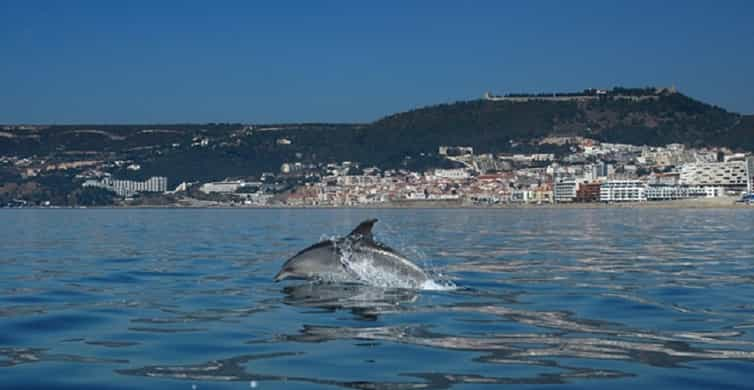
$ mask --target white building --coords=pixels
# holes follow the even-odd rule
[[[434,174],[435,177],[450,179],[466,179],[470,177],[469,173],[466,169],[462,168],[456,169],[435,169]]]
[[[732,153],[734,154],[726,155],[724,157],[724,161],[726,162],[739,161],[746,161],[747,158],[745,153]]]
[[[579,185],[579,181],[575,179],[570,178],[568,179],[561,179],[557,181],[554,185],[553,190],[553,195],[555,203],[566,202],[573,202],[576,197]]]
[[[706,195],[707,198],[718,197],[723,196],[725,192],[723,187],[707,186],[706,186],[702,188],[704,188]]]
[[[651,187],[653,185],[662,186],[678,186],[680,179],[680,174],[676,172],[669,172],[667,173],[651,173],[648,178],[648,183]]]
[[[439,146],[438,150],[438,154],[444,156],[454,156],[469,155],[473,155],[473,147],[469,146]]]
[[[508,160],[516,162],[541,162],[552,161],[555,159],[554,154],[542,153],[537,153],[533,154],[501,154],[497,156],[501,160]]]
[[[184,181],[175,188],[175,189],[169,192],[173,193],[184,192],[188,191],[189,188],[191,184]]]
[[[746,160],[746,178],[748,179],[749,185],[747,189],[747,191],[751,194],[754,190],[754,157],[748,157]]]
[[[709,192],[708,187],[692,186],[664,185],[651,185],[646,188],[646,197],[648,201],[670,200],[685,199],[699,197],[708,197]]]
[[[233,193],[237,191],[243,185],[243,181],[239,180],[231,181],[227,181],[210,182],[202,184],[199,190],[202,192],[207,194],[212,193]]]
[[[510,193],[509,201],[512,203],[529,203],[535,201],[536,197],[534,191],[528,190],[515,190]]]
[[[642,181],[636,180],[609,180],[601,184],[600,189],[600,201],[605,202],[639,202],[647,200],[646,185]]]
[[[144,181],[121,180],[108,178],[105,178],[99,181],[95,180],[88,180],[83,183],[82,186],[87,187],[96,187],[108,189],[123,197],[131,196],[137,193],[148,192],[158,192],[162,193],[167,191],[167,178],[162,176],[158,177],[152,177]]]
[[[709,186],[722,187],[730,191],[745,191],[750,185],[750,178],[748,171],[748,165],[746,161],[731,161],[727,162],[698,163],[690,164],[685,164],[681,167],[680,176],[680,183],[684,185],[699,186]]]

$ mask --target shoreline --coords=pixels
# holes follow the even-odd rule
[[[745,203],[736,203],[734,198],[705,198],[703,199],[692,199],[645,202],[603,203],[598,202],[588,203],[551,203],[539,204],[523,203],[501,204],[470,204],[459,201],[435,200],[423,200],[392,202],[343,206],[323,205],[269,205],[265,206],[216,204],[205,202],[198,204],[137,205],[85,206],[36,206],[13,208],[4,208],[9,210],[16,209],[240,209],[258,210],[265,209],[406,209],[754,209],[754,205],[749,205]]]

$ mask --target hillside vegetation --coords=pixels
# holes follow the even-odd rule
[[[439,141],[454,140],[463,141],[481,150],[499,150],[510,140],[527,141],[549,135],[576,135],[589,137],[608,142],[654,145],[681,143],[691,146],[724,146],[749,150],[754,150],[754,128],[751,119],[692,99],[679,93],[661,95],[654,99],[638,101],[605,99],[585,102],[553,102],[541,101],[519,102],[504,102],[480,100],[427,107],[390,116],[374,123],[371,128],[398,131],[420,139],[433,137]]]

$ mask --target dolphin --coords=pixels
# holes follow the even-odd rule
[[[370,280],[371,273],[377,278],[401,281],[397,286],[412,288],[420,288],[423,283],[432,280],[422,269],[388,246],[374,240],[371,229],[378,219],[370,219],[362,222],[348,235],[340,238],[321,241],[299,252],[285,262],[280,270],[274,278],[275,282],[287,279],[312,279],[326,281],[369,284],[374,284],[376,280]]]

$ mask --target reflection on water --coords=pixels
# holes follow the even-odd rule
[[[282,302],[294,306],[318,308],[333,312],[343,309],[351,310],[353,314],[362,318],[376,320],[379,315],[398,311],[407,305],[416,302],[420,291],[407,289],[388,289],[364,285],[348,284],[299,283],[295,285],[287,286],[282,290],[285,295]]]
[[[58,361],[59,362],[86,363],[128,363],[128,360],[118,359],[106,359],[73,355],[61,354],[50,354],[45,349],[39,348],[0,348],[0,356],[4,356],[4,360],[0,360],[0,367],[13,366],[30,363]]]
[[[299,354],[291,353],[277,353],[279,354],[242,356],[195,365],[187,366],[155,366],[132,370],[119,370],[119,374],[164,378],[221,381],[248,382],[266,381],[289,382],[296,382],[343,387],[357,389],[446,389],[458,384],[561,384],[570,379],[609,378],[618,378],[630,375],[613,371],[563,367],[566,372],[559,374],[537,374],[531,377],[501,377],[477,375],[451,374],[445,374],[426,372],[403,373],[403,377],[416,378],[413,382],[338,381],[311,377],[279,376],[251,373],[244,367],[254,360],[263,359],[283,359]],[[509,364],[514,362],[504,362]]]
[[[754,231],[751,210],[604,210],[32,210],[2,211],[0,267],[0,382],[8,387],[75,388],[79,386],[130,388],[292,388],[412,389],[493,387],[504,384],[633,387],[639,384],[665,388],[747,387],[754,362]],[[458,286],[454,291],[424,291],[298,282],[274,283],[270,280],[286,257],[319,237],[341,234],[363,218],[375,216],[382,220],[376,236]]]

